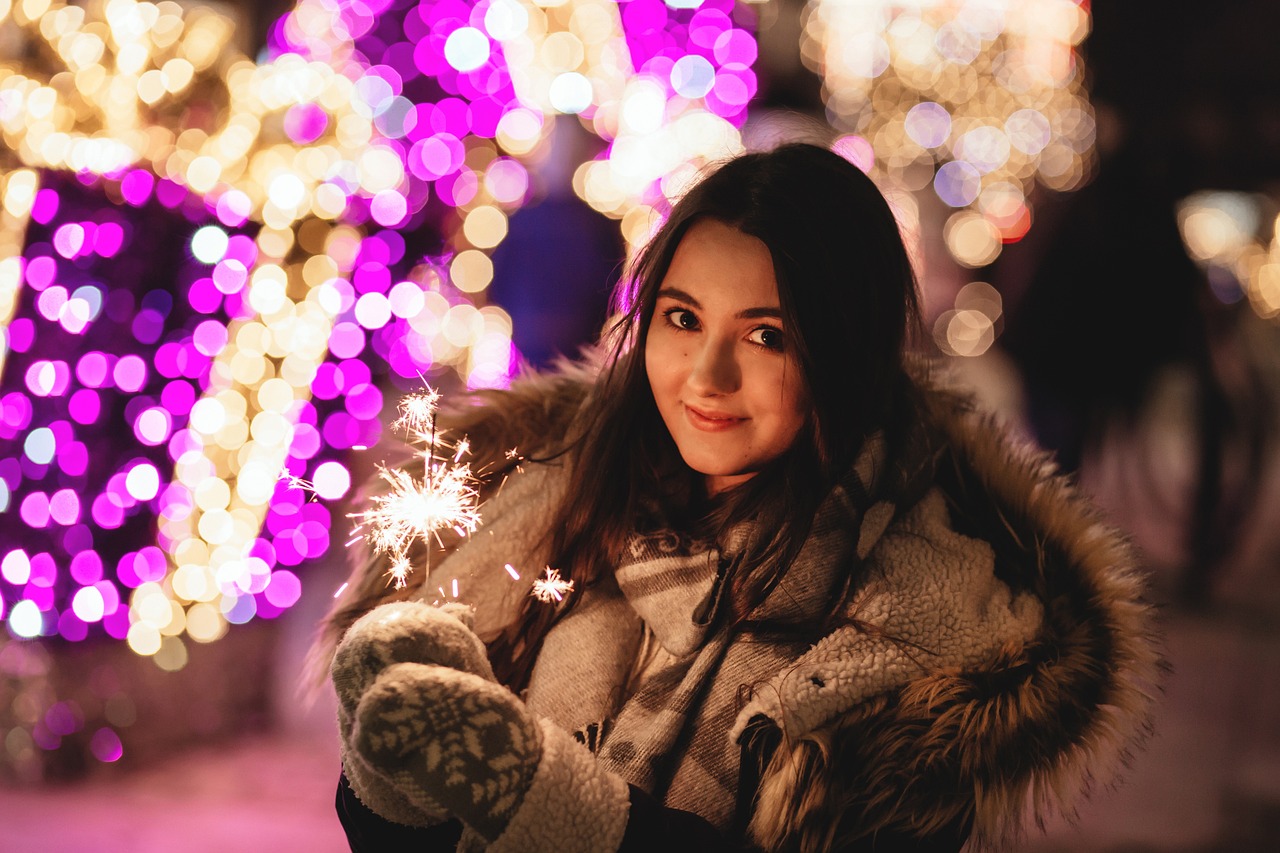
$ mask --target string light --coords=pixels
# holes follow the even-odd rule
[[[809,0],[800,49],[806,64],[821,75],[828,118],[846,134],[835,147],[887,187],[932,192],[953,211],[946,222],[945,245],[960,266],[974,269],[993,262],[1004,245],[1022,239],[1033,221],[1031,190],[1036,183],[1054,190],[1071,190],[1087,179],[1092,165],[1095,123],[1084,89],[1084,64],[1078,48],[1090,29],[1089,5],[1081,0],[1035,0],[1014,4],[953,0],[917,0],[913,2]]]
[[[459,5],[423,0],[374,16],[365,4],[303,0],[272,29],[268,56],[257,64],[237,52],[232,20],[211,9],[131,0],[29,0],[0,7],[0,21],[23,48],[24,64],[0,66],[0,405],[0,440],[14,449],[0,461],[0,505],[25,541],[4,544],[0,615],[17,636],[114,637],[169,671],[189,661],[188,642],[215,642],[233,625],[279,614],[299,599],[300,581],[292,569],[330,546],[330,501],[347,494],[351,474],[337,456],[378,442],[383,401],[370,365],[386,364],[396,382],[452,368],[472,387],[502,386],[514,370],[511,317],[486,301],[494,250],[506,238],[509,216],[531,196],[529,164],[545,155],[554,114],[571,114],[607,142],[604,155],[579,169],[574,186],[594,207],[620,219],[630,244],[640,243],[702,163],[742,150],[738,129],[755,88],[753,13],[726,0],[695,3],[491,0]],[[182,260],[169,287],[143,292],[100,284],[147,245],[144,218],[182,223]],[[94,454],[123,414],[137,452]],[[444,252],[425,258],[405,238],[421,228],[444,236]],[[106,727],[92,738],[99,761],[119,759],[119,739]],[[55,748],[55,736],[32,728],[35,748]],[[466,448],[438,463],[458,467]]]
[[[5,216],[0,248],[0,378],[17,352],[26,389],[4,395],[4,438],[17,440],[25,465],[63,465],[57,476],[75,488],[42,488],[16,468],[2,478],[4,510],[41,529],[75,520],[90,533],[36,561],[47,583],[16,592],[41,612],[40,631],[79,640],[94,625],[169,667],[183,666],[185,638],[210,643],[237,622],[277,613],[297,599],[293,567],[329,548],[330,510],[275,478],[281,469],[328,501],[350,488],[347,467],[325,456],[377,443],[382,400],[367,363],[375,352],[400,379],[451,366],[473,387],[504,385],[512,371],[511,317],[483,299],[494,270],[487,256],[506,238],[508,216],[531,195],[525,160],[543,155],[553,113],[573,114],[612,145],[576,182],[591,204],[621,219],[632,244],[640,240],[691,175],[687,164],[740,150],[737,128],[754,87],[751,16],[723,0],[682,8],[646,1],[581,0],[546,6],[519,0],[481,0],[462,21],[443,3],[398,4],[429,27],[384,29],[361,5],[303,0],[272,29],[269,59],[255,64],[236,51],[232,20],[208,9],[120,0],[73,5],[53,0],[4,6],[15,36],[38,47],[26,65],[0,69],[0,216]],[[119,313],[110,291],[86,282],[133,246],[132,210],[170,210],[193,222],[179,305],[159,291],[145,294],[133,315]],[[101,419],[118,391],[138,398],[126,419],[144,453],[92,484],[77,429]],[[157,538],[87,581],[67,579],[68,559],[94,552],[92,529],[115,530],[154,515]],[[74,361],[30,357],[47,324],[86,340],[112,323],[124,323],[133,351],[84,351]],[[414,257],[398,231],[427,222],[446,237],[440,259]],[[105,195],[121,214],[90,214],[52,184],[71,172],[84,192]],[[654,131],[674,157],[655,164],[636,140]],[[16,316],[23,287],[39,293],[36,315]],[[23,233],[48,228],[51,239],[23,255]],[[425,50],[435,36],[454,43],[445,52]]]

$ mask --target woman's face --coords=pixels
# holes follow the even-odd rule
[[[777,284],[769,251],[762,241],[712,219],[695,223],[682,238],[661,286],[645,342],[645,366],[657,407],[686,464],[706,477],[707,490],[712,495],[744,482],[792,446],[810,411],[802,374],[782,322]]]

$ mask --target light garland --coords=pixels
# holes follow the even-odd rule
[[[828,118],[847,134],[836,146],[892,193],[931,191],[950,209],[941,236],[954,261],[964,268],[981,268],[996,260],[1005,244],[1021,240],[1033,223],[1032,191],[1035,184],[1062,191],[1073,189],[1086,180],[1092,167],[1095,122],[1084,88],[1084,66],[1077,48],[1089,32],[1090,18],[1085,0],[912,0],[810,0],[805,11],[801,49],[805,63],[822,76]],[[994,340],[1000,315],[998,304],[984,297],[975,301],[994,310],[993,315],[961,302],[936,320],[935,339],[942,350],[953,355],[981,355]]]
[[[660,0],[632,0],[618,4],[622,29],[634,70],[619,89],[603,93],[591,127],[611,144],[603,158],[581,165],[573,177],[574,191],[594,208],[622,222],[623,235],[632,252],[645,244],[673,202],[694,182],[703,166],[741,153],[743,146],[739,130],[757,86],[753,65],[757,57],[757,45],[751,30],[756,18],[752,8],[725,0],[664,3]]]
[[[102,173],[129,204],[143,204],[156,185],[152,174],[202,195],[218,219],[195,232],[191,253],[212,266],[211,275],[198,281],[189,296],[202,313],[231,310],[224,329],[213,319],[197,326],[190,343],[214,358],[201,398],[190,404],[187,428],[175,429],[188,410],[146,409],[133,424],[153,444],[167,441],[175,464],[173,483],[152,488],[155,465],[130,468],[131,486],[113,502],[157,504],[160,544],[170,568],[158,578],[153,569],[120,578],[132,591],[127,624],[128,645],[171,669],[186,661],[181,636],[210,642],[269,603],[277,610],[296,601],[297,579],[286,568],[328,547],[328,512],[320,507],[296,507],[275,489],[275,474],[287,462],[301,468],[316,451],[314,440],[298,442],[299,428],[337,448],[376,442],[381,397],[352,359],[363,349],[363,325],[333,321],[347,314],[368,327],[394,311],[396,323],[430,328],[445,345],[410,361],[416,373],[437,361],[465,361],[490,328],[509,343],[510,322],[503,312],[440,299],[438,271],[397,286],[381,303],[356,294],[348,282],[367,248],[360,230],[336,221],[366,201],[373,220],[395,225],[406,218],[408,201],[398,194],[407,173],[399,155],[379,137],[358,69],[343,73],[291,53],[258,67],[229,50],[230,21],[200,9],[184,17],[176,5],[113,0],[84,9],[53,3],[20,5],[13,13],[24,34],[44,41],[68,67],[47,74],[48,84],[6,68],[0,85],[6,141],[25,166]],[[21,234],[39,191],[33,169],[16,169],[5,176],[6,234]],[[305,424],[312,385],[344,395],[343,424]],[[26,264],[15,244],[0,261],[4,319],[11,320]],[[224,122],[213,131],[171,125],[172,117],[197,113],[210,95],[226,102]],[[350,478],[339,463],[320,463],[318,472],[324,497],[339,498]],[[253,241],[227,233],[251,220],[263,223]],[[263,531],[270,512],[306,518]],[[342,353],[336,372],[315,381],[326,358]],[[479,334],[457,316],[466,311],[483,322]],[[26,634],[45,633],[50,627],[23,619]],[[375,256],[391,241],[374,237]],[[19,548],[12,564],[28,556]]]
[[[0,616],[16,637],[60,636],[75,642],[101,630],[168,670],[186,665],[188,640],[211,643],[235,624],[280,613],[297,601],[301,581],[291,569],[330,547],[330,502],[350,489],[350,472],[336,454],[377,443],[383,402],[368,364],[383,362],[405,384],[433,369],[450,365],[472,386],[502,385],[512,370],[511,318],[483,298],[493,273],[489,255],[506,236],[508,216],[531,194],[526,162],[544,156],[553,114],[573,114],[610,144],[602,158],[579,169],[574,186],[594,207],[622,220],[629,242],[640,243],[699,163],[741,150],[736,129],[754,92],[752,14],[719,0],[688,8],[651,1],[303,0],[272,32],[272,56],[255,64],[233,49],[233,22],[214,11],[169,2],[0,0],[0,21],[35,60],[0,64],[0,380],[0,437],[19,453],[0,460],[0,512],[29,534],[0,548]],[[142,215],[166,217],[187,229],[175,290],[140,292],[140,301],[97,284],[146,243],[137,230]],[[118,406],[139,444],[122,462],[90,453],[83,427],[113,426]],[[424,261],[406,237],[424,227],[444,236],[444,254]],[[675,154],[657,163],[637,139],[654,131]],[[54,749],[61,735],[37,721],[32,744]],[[309,500],[275,476],[283,469],[322,500]],[[155,518],[155,544],[137,538]],[[138,542],[116,559],[115,541]]]

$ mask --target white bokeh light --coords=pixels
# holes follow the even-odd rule
[[[144,501],[153,499],[159,493],[160,479],[158,470],[149,463],[142,463],[133,467],[127,475],[125,483],[127,491],[135,500]]]
[[[283,173],[270,182],[267,193],[271,202],[283,210],[295,210],[300,206],[306,195],[306,188],[301,179],[291,173]]]
[[[224,258],[229,245],[229,237],[223,229],[214,225],[207,225],[197,230],[191,240],[191,249],[195,258],[203,263],[211,265],[220,261]]]
[[[483,66],[489,60],[491,47],[488,37],[480,30],[473,27],[461,27],[449,35],[444,46],[444,55],[450,66],[462,72],[473,71]]]
[[[27,583],[30,577],[31,568],[30,559],[24,550],[16,549],[7,553],[0,562],[0,574],[10,583],[14,585],[22,585]]]
[[[346,495],[350,488],[351,482],[350,473],[341,463],[334,461],[327,461],[318,465],[313,476],[313,484],[315,492],[319,497],[328,500],[336,500]]]
[[[78,590],[72,600],[72,611],[82,622],[91,623],[100,621],[105,614],[105,602],[101,591],[93,586],[85,586]]]
[[[585,76],[577,72],[567,72],[556,76],[549,89],[549,98],[552,106],[558,111],[565,114],[579,114],[591,106],[593,95],[591,83]]]
[[[494,0],[485,14],[484,21],[484,27],[495,39],[502,40],[514,39],[522,35],[527,31],[529,24],[529,15],[525,8],[516,0]]]
[[[10,613],[8,620],[10,628],[16,636],[30,639],[39,636],[43,630],[43,617],[42,613],[36,604],[29,600],[23,600],[16,603]]]

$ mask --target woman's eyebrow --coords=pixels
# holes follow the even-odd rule
[[[701,304],[690,294],[685,291],[672,287],[664,287],[659,290],[657,295],[659,299],[665,297],[685,302],[697,308],[702,308]]]
[[[780,307],[753,307],[737,312],[736,317],[744,319],[752,319],[763,318],[782,319]],[[703,308],[700,302],[690,294],[680,289],[672,287],[662,287],[657,294],[658,298],[668,298],[687,303],[693,307],[699,309]]]
[[[781,320],[782,316],[780,308],[774,307],[755,307],[738,312],[737,317],[745,319],[769,318]]]

